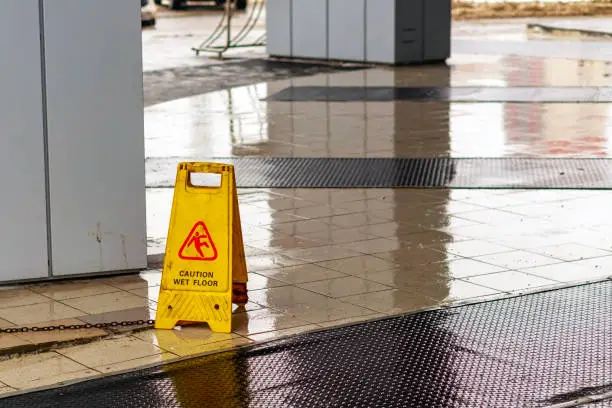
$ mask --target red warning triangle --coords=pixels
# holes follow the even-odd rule
[[[192,228],[190,232],[181,247],[178,254],[181,259],[187,260],[212,261],[217,259],[218,253],[211,236],[204,222],[198,221]]]

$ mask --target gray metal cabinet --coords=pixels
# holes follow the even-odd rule
[[[451,11],[451,0],[268,0],[267,5],[268,21],[268,53],[273,56],[299,58],[309,58],[395,64],[409,64],[433,61],[443,61],[450,57]],[[290,38],[291,46],[287,46],[286,37]]]

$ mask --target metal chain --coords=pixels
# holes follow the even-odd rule
[[[153,325],[156,320],[136,320],[132,321],[116,321],[105,323],[100,323],[92,324],[88,323],[84,324],[66,325],[45,326],[37,327],[2,328],[0,328],[0,334],[11,333],[40,332],[39,331],[45,332],[59,330],[61,331],[66,330],[90,329],[95,328],[101,329],[109,327],[114,327],[121,326],[125,327],[139,325],[137,326],[149,325]]]

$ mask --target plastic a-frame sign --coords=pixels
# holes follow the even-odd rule
[[[235,273],[241,274],[246,282],[246,266],[240,221],[234,169],[232,165],[209,163],[180,163],[178,167],[158,303],[155,328],[162,329],[172,329],[178,324],[186,324],[206,321],[213,332],[231,333],[232,297],[232,279]],[[194,173],[220,174],[221,185],[209,187],[197,186],[192,184],[190,176]]]

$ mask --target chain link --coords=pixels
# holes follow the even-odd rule
[[[155,320],[136,320],[132,321],[117,321],[102,323],[90,324],[90,323],[70,325],[59,325],[51,326],[29,327],[7,328],[0,328],[0,334],[13,333],[38,332],[39,331],[45,332],[58,330],[60,331],[69,330],[90,329],[94,328],[101,329],[120,326],[126,327],[129,326],[141,326],[148,325],[146,326],[154,325]]]

